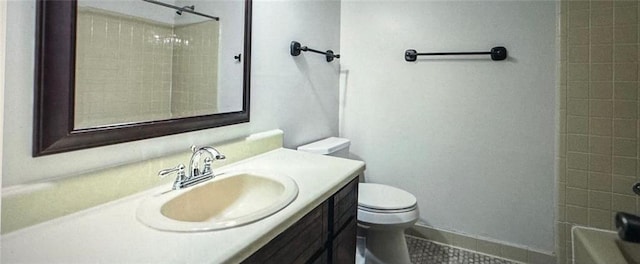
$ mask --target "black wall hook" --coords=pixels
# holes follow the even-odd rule
[[[301,51],[307,51],[325,55],[326,57],[327,62],[331,62],[335,58],[340,58],[340,54],[334,54],[333,50],[328,50],[325,52],[309,48],[306,46],[302,46],[299,42],[295,41],[292,41],[290,45],[290,54],[293,56],[297,56],[301,54]]]
[[[507,57],[507,51],[505,47],[494,47],[488,52],[450,52],[428,53],[419,53],[415,50],[411,49],[405,51],[405,60],[411,62],[417,60],[417,56],[431,56],[454,55],[491,55],[491,59],[495,61],[505,60]]]

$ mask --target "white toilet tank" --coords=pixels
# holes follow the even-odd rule
[[[308,144],[300,146],[296,149],[299,151],[308,152],[318,154],[327,155],[344,158],[349,158],[349,154],[350,140],[345,138],[330,137],[325,139]]]

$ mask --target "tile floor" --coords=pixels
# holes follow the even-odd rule
[[[406,240],[408,245],[411,261],[415,264],[517,264],[514,262],[477,253],[450,247],[411,236],[406,236]]]

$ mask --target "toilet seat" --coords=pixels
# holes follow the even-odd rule
[[[410,209],[416,206],[417,200],[415,196],[410,193],[398,188],[386,185],[373,183],[360,183],[358,187],[358,206],[370,209],[382,211],[390,211],[388,212],[399,210]]]
[[[394,225],[412,223],[418,219],[419,215],[417,205],[417,199],[412,194],[400,189],[387,185],[371,183],[360,183],[359,186],[357,220],[364,223],[387,225]]]
[[[389,214],[398,213],[408,212],[416,209],[417,207],[417,205],[407,208],[395,209],[382,209],[371,208],[364,206],[358,205],[358,209],[374,213],[379,213],[383,214],[385,213]]]
[[[403,225],[407,224],[411,225],[418,219],[419,215],[419,211],[417,207],[416,207],[411,210],[403,212],[393,212],[395,213],[384,212],[382,213],[369,211],[359,207],[357,211],[357,218],[358,222],[367,225],[369,224],[380,225],[379,227],[386,226],[389,228],[397,228],[398,225]]]

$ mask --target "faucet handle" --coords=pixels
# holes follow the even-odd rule
[[[163,178],[172,173],[176,172],[177,176],[175,181],[174,182],[172,189],[175,190],[182,188],[182,183],[186,180],[185,171],[185,166],[182,164],[180,164],[173,168],[165,169],[159,171],[158,176],[162,178]]]
[[[172,173],[176,172],[178,176],[178,178],[183,178],[185,173],[184,170],[185,170],[185,166],[182,164],[180,164],[173,168],[165,169],[159,171],[158,174],[159,177],[163,178]]]

